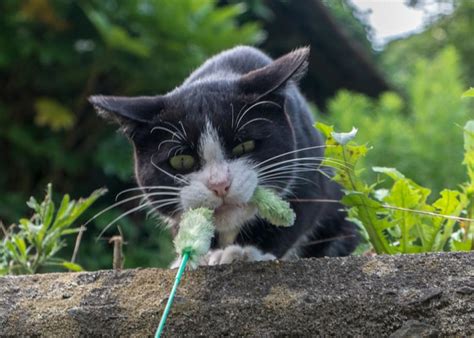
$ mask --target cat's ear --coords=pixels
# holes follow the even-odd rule
[[[284,88],[289,81],[298,82],[306,73],[308,66],[308,60],[310,51],[310,47],[304,47],[289,53],[281,57],[264,67],[252,71],[242,76],[239,81],[240,89],[247,94],[255,94],[261,97]]]
[[[158,115],[164,106],[163,100],[161,96],[151,96],[129,97],[95,95],[88,98],[89,101],[94,107],[100,116],[106,119],[116,121],[123,127],[144,123],[147,124],[152,122]]]

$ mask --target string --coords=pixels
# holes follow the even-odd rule
[[[168,316],[173,303],[176,292],[183,275],[187,263],[190,257],[190,251],[184,251],[182,256],[182,260],[175,278],[174,284],[170,294],[165,308],[160,321],[159,325],[155,334],[155,338],[160,338],[162,334]]]

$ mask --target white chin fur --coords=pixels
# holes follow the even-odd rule
[[[206,207],[215,210],[215,223],[217,232],[227,232],[239,229],[247,222],[254,218],[256,214],[256,209],[248,204],[258,183],[257,174],[245,160],[237,160],[224,163],[229,169],[232,181],[227,195],[223,198],[216,196],[212,191],[207,188],[205,182],[208,178],[208,172],[209,168],[205,167],[200,171],[195,173],[189,174],[187,178],[191,183],[181,189],[180,198],[183,210],[200,207]],[[215,168],[215,163],[212,168]]]
[[[203,166],[201,170],[186,175],[186,180],[191,183],[181,189],[180,194],[181,205],[183,210],[199,207],[205,207],[216,210],[215,217],[216,230],[227,238],[226,242],[231,241],[232,233],[234,238],[242,226],[256,216],[256,212],[255,208],[247,204],[251,198],[258,183],[258,177],[257,173],[250,162],[244,158],[232,160],[227,160],[216,132],[209,124],[199,144]],[[227,193],[224,197],[220,197],[208,188],[208,182],[217,175],[218,176],[228,171],[231,184]]]

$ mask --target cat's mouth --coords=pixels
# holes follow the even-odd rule
[[[225,202],[218,207],[213,211],[217,214],[221,214],[224,213],[238,209],[244,208],[245,206],[245,204],[227,203]]]

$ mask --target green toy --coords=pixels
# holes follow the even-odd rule
[[[251,203],[255,204],[258,210],[259,215],[275,226],[279,226],[288,227],[293,225],[295,220],[296,216],[294,212],[291,208],[289,203],[280,198],[280,197],[270,190],[262,187],[257,187],[251,200]]]
[[[179,227],[179,231],[174,240],[176,251],[179,255],[183,255],[184,253],[188,253],[190,262],[192,267],[196,267],[198,263],[198,259],[203,255],[209,251],[215,228],[213,224],[213,211],[207,208],[201,208],[192,209],[185,212],[182,217]]]
[[[155,337],[160,337],[164,328],[165,323],[175,296],[177,288],[184,272],[188,260],[193,268],[197,267],[200,258],[209,251],[215,228],[213,224],[213,210],[201,207],[195,209],[191,209],[183,213],[180,223],[178,233],[174,241],[176,251],[182,258],[174,284],[164,311],[161,318]],[[293,225],[295,220],[296,216],[289,203],[283,200],[271,190],[261,187],[257,187],[250,202],[256,206],[259,216],[265,219],[274,225],[288,227]]]

